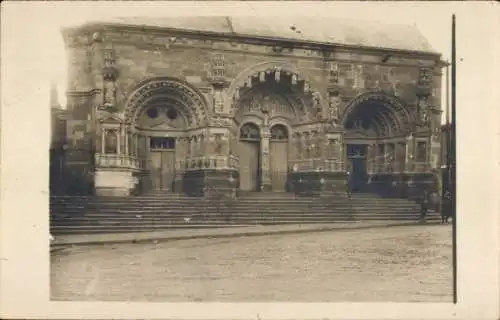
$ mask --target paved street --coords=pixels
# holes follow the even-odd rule
[[[98,246],[79,246],[54,253],[52,257],[51,280],[53,300],[107,300],[256,302],[277,301],[304,302],[357,301],[400,302],[423,301],[427,302],[452,301],[452,253],[451,226],[433,225],[410,226],[297,234],[276,235],[242,238],[210,239],[197,239],[155,243],[113,244]]]

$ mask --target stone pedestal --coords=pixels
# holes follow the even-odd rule
[[[347,189],[347,174],[344,172],[330,172],[313,171],[309,172],[293,172],[289,174],[289,182],[294,193],[299,196],[320,196],[323,192],[332,193],[330,192],[339,193],[345,193]]]
[[[101,196],[128,196],[134,193],[137,184],[137,180],[133,173],[129,171],[116,170],[110,169],[98,169],[95,173],[95,191],[96,195]]]
[[[371,178],[369,191],[383,197],[416,199],[422,193],[424,189],[432,190],[437,189],[437,182],[434,176],[429,173],[381,173],[379,174],[374,174]]]
[[[239,175],[238,171],[230,169],[202,169],[198,170],[192,170],[184,172],[183,187],[184,193],[189,196],[202,196],[208,198],[228,197],[233,198],[236,193],[236,189],[239,184]]]

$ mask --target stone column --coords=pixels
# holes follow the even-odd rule
[[[176,168],[175,172],[174,191],[177,192],[182,192],[183,189],[182,184],[183,176],[185,168],[185,163],[186,156],[185,158],[186,150],[186,138],[182,137],[176,137],[175,156],[175,162]]]
[[[389,160],[389,145],[388,143],[384,143],[383,145],[384,151],[384,159],[383,172],[388,172]]]
[[[105,143],[106,133],[107,133],[105,129],[101,127],[101,151],[100,149],[101,154],[105,154]]]
[[[270,160],[269,151],[270,139],[271,135],[268,127],[262,128],[261,143],[261,191],[269,191],[273,188],[271,186],[270,167]]]
[[[367,164],[367,168],[368,174],[373,174],[374,168],[374,160],[375,160],[373,155],[374,153],[374,149],[372,144],[368,144],[367,147],[366,154]]]
[[[411,135],[407,137],[406,142],[406,148],[405,167],[405,171],[413,172],[413,160],[415,155],[414,154],[414,137]]]

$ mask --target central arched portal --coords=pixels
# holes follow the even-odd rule
[[[261,163],[260,158],[261,140],[260,129],[255,123],[247,122],[241,126],[239,136],[239,146],[238,151],[240,170],[239,168],[240,178],[240,190],[245,191],[260,191],[261,173]]]

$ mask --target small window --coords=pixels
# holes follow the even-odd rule
[[[154,119],[158,117],[158,113],[159,113],[157,108],[155,107],[150,107],[152,108],[148,108],[146,112],[149,118],[150,118]]]
[[[169,108],[166,113],[167,117],[171,120],[175,120],[178,116],[177,110],[176,110],[173,108]]]
[[[152,137],[150,141],[150,148],[153,149],[165,149],[163,150],[175,149],[175,138],[166,138]]]

